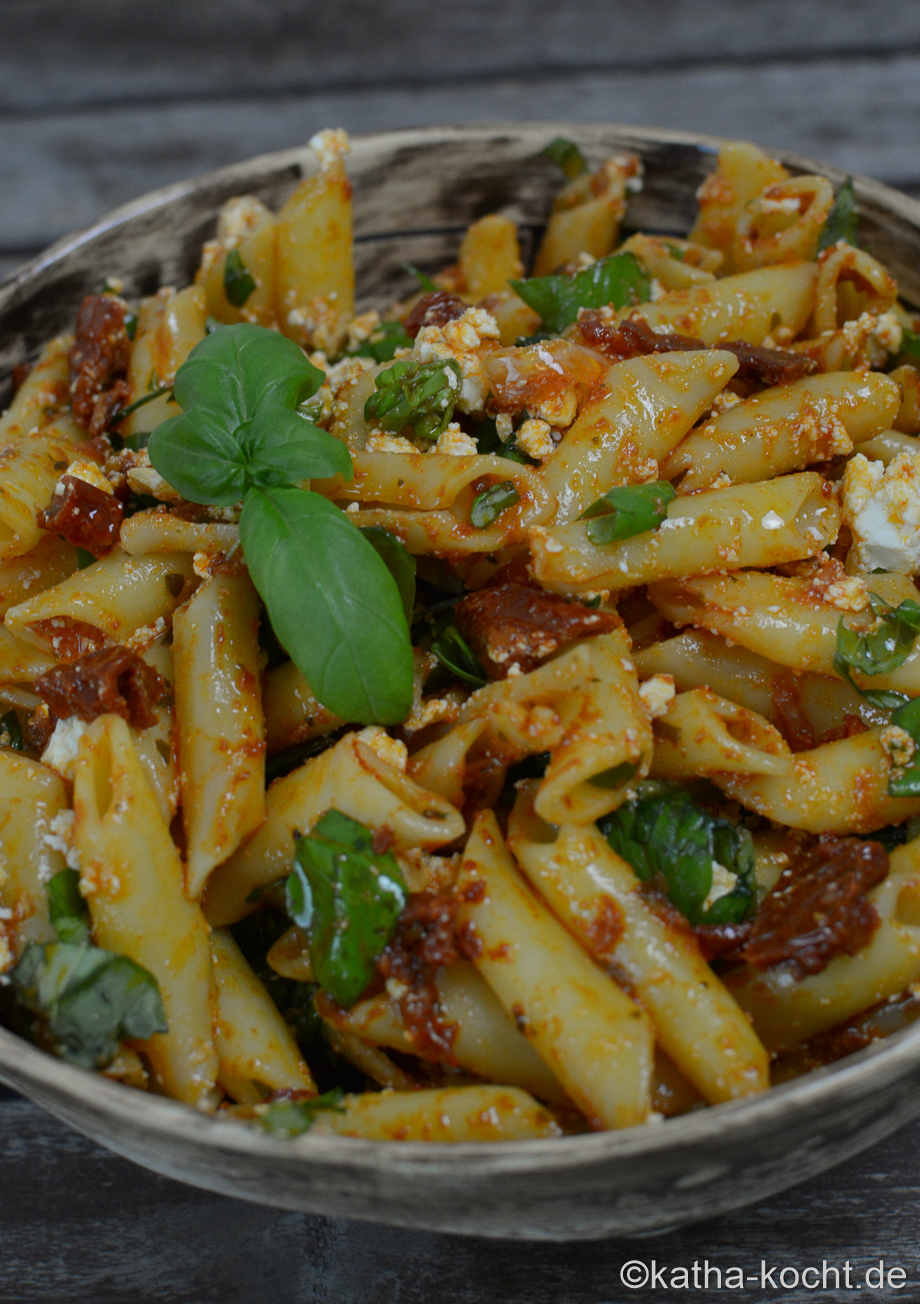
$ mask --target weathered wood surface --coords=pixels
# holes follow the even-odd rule
[[[362,1304],[606,1304],[670,1299],[675,1304],[696,1304],[724,1297],[798,1304],[817,1297],[829,1304],[852,1300],[867,1267],[880,1261],[907,1274],[904,1290],[865,1291],[864,1299],[920,1300],[920,1244],[916,1235],[920,1186],[920,1124],[913,1125],[841,1169],[731,1217],[648,1238],[549,1246],[452,1237],[294,1214],[211,1195],[147,1173],[63,1127],[28,1103],[10,1097],[0,1102],[0,1300],[28,1304],[64,1298],[71,1304]],[[635,1259],[671,1268],[708,1263],[725,1271],[735,1265],[756,1279],[742,1291],[624,1290],[619,1277],[622,1264]],[[853,1289],[819,1291],[779,1287],[779,1268],[821,1267],[823,1260],[839,1269],[850,1260]],[[761,1259],[774,1269],[775,1288],[760,1289]]]
[[[353,131],[496,118],[619,121],[742,136],[815,156],[911,189],[920,188],[920,7],[908,0],[647,0],[641,5],[595,0],[464,0],[433,6],[425,0],[339,0],[228,0],[165,0],[149,6],[117,0],[7,0],[0,10],[0,270],[143,191],[264,151],[301,143],[322,125],[341,124]]]

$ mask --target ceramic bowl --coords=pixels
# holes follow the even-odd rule
[[[760,1096],[631,1130],[507,1144],[424,1145],[305,1135],[294,1140],[277,1140],[249,1126],[208,1117],[167,1099],[140,1093],[60,1061],[0,1029],[0,1079],[93,1139],[157,1172],[222,1193],[300,1211],[493,1237],[565,1240],[654,1232],[760,1200],[847,1159],[920,1113],[920,1024],[852,1057]],[[694,135],[601,125],[536,123],[409,130],[355,139],[348,167],[354,183],[357,274],[362,307],[383,306],[411,289],[401,259],[434,269],[453,258],[467,223],[499,209],[520,223],[526,247],[537,236],[560,177],[538,152],[557,133],[573,137],[592,160],[618,149],[636,150],[645,162],[645,186],[630,207],[630,224],[646,231],[684,234],[693,220],[696,189],[713,166],[719,141]],[[107,274],[121,277],[129,297],[189,282],[223,201],[237,193],[252,192],[276,209],[312,165],[307,149],[270,154],[148,195],[60,243],[15,273],[0,289],[0,375],[70,324],[84,294],[98,292]],[[920,204],[878,183],[857,178],[861,236],[899,280],[905,298],[920,304]],[[840,183],[843,173],[791,155],[780,155],[793,171],[819,172]]]

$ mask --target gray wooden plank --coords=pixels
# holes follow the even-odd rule
[[[426,0],[337,0],[161,0],[153,6],[115,0],[5,0],[0,48],[0,107],[44,114],[47,108],[232,93],[265,96],[343,86],[384,88],[494,74],[523,74],[536,81],[548,72],[624,68],[738,58],[757,61],[842,52],[899,52],[920,45],[920,8],[910,0],[711,0],[646,0],[642,5],[601,0],[501,0],[460,0],[433,6]]]
[[[894,57],[771,63],[746,68],[712,64],[680,70],[503,78],[402,90],[372,89],[332,90],[268,100],[240,97],[220,101],[75,111],[36,118],[0,118],[0,257],[38,249],[70,229],[88,223],[105,210],[154,187],[262,152],[301,143],[323,125],[342,125],[355,132],[434,123],[500,119],[599,120],[680,128],[753,139],[768,146],[787,147],[896,184],[920,185],[920,54]]]
[[[920,1299],[920,1124],[912,1125],[844,1167],[738,1214],[654,1237],[561,1245],[485,1241],[298,1215],[208,1194],[144,1171],[96,1146],[22,1100],[0,1101],[0,1299],[29,1304],[63,1296],[72,1304],[247,1304],[262,1299],[277,1304],[595,1304],[632,1298],[642,1303],[667,1298],[679,1304],[720,1297],[700,1290],[624,1290],[618,1277],[623,1263],[635,1259],[670,1269],[707,1261],[724,1272],[732,1265],[759,1279],[761,1259],[777,1268],[851,1264],[853,1290],[868,1266],[880,1260],[907,1273],[907,1290],[867,1292],[873,1300]],[[814,1290],[779,1287],[748,1284],[741,1298],[799,1304],[816,1296]],[[819,1297],[837,1304],[854,1297],[842,1284]]]

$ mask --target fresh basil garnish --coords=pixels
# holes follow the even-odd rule
[[[333,809],[322,815],[308,836],[297,838],[294,867],[285,884],[289,917],[309,934],[312,969],[320,985],[341,1007],[350,1008],[365,990],[374,974],[375,962],[394,933],[408,893],[399,865],[392,853],[374,853],[371,829]]]
[[[569,180],[573,180],[583,175],[589,171],[589,166],[577,144],[569,139],[560,136],[555,138],[540,152],[541,156],[558,166]]]
[[[488,681],[483,667],[462,636],[454,625],[447,625],[431,643],[431,650],[448,670],[463,681],[475,687],[483,687]]]
[[[24,743],[21,725],[16,710],[11,710],[0,718],[0,739],[5,735],[8,741],[0,745],[22,752]]]
[[[312,1127],[319,1111],[328,1110],[341,1113],[345,1112],[341,1102],[344,1094],[341,1088],[336,1087],[321,1095],[306,1099],[279,1100],[273,1103],[260,1115],[258,1120],[261,1127],[271,1135],[290,1137],[301,1135]]]
[[[376,363],[391,361],[399,349],[412,348],[413,340],[406,332],[402,322],[393,320],[383,320],[371,332],[367,338],[358,345],[346,350],[346,356],[370,357]]]
[[[223,282],[224,292],[229,303],[238,308],[242,308],[256,288],[256,283],[243,261],[239,250],[235,248],[227,253],[225,261]]]
[[[155,470],[188,501],[225,507],[243,500],[240,530],[244,557],[279,641],[308,680],[319,701],[344,720],[391,725],[406,717],[411,707],[413,666],[407,623],[399,588],[376,550],[341,510],[320,495],[297,486],[298,482],[340,474],[350,480],[353,470],[347,447],[297,412],[298,405],[313,395],[324,379],[292,341],[269,329],[246,323],[222,328],[199,343],[177,373],[174,395],[184,412],[162,423],[150,436],[149,455]]]
[[[669,899],[693,925],[736,922],[746,917],[754,907],[754,850],[750,832],[699,807],[684,789],[666,789],[627,801],[598,824],[613,850],[630,864],[640,880],[646,881],[658,874],[663,878]],[[732,889],[704,909],[713,881],[713,861],[738,878]]]
[[[453,358],[423,363],[408,358],[395,363],[375,377],[375,393],[368,397],[364,410],[366,420],[394,433],[409,427],[416,436],[431,441],[436,440],[450,422],[456,401],[460,394],[462,379],[461,367]]]
[[[397,537],[379,525],[361,528],[361,533],[371,544],[389,570],[399,592],[407,622],[411,624],[415,603],[417,561]]]
[[[898,773],[890,776],[888,791],[890,795],[898,797],[912,797],[920,795],[920,757],[913,764],[905,767]],[[903,729],[910,735],[916,745],[920,748],[920,696],[901,705],[893,713],[891,723]]]
[[[509,282],[519,297],[541,316],[545,331],[558,334],[576,320],[580,308],[596,308],[611,306],[617,309],[647,301],[650,295],[651,280],[631,252],[622,252],[601,258],[576,276],[553,275]]]
[[[53,876],[48,885],[49,914],[61,941],[45,944],[29,943],[10,976],[18,1003],[40,1017],[53,1048],[63,1057],[86,1068],[104,1068],[115,1056],[123,1039],[145,1039],[168,1030],[157,981],[149,972],[128,958],[91,945],[86,905],[79,893],[77,871],[65,870]]]
[[[829,213],[821,232],[818,243],[818,253],[829,248],[841,240],[856,246],[857,217],[855,191],[852,177],[847,177],[838,189],[834,204]]]
[[[651,483],[613,488],[592,504],[583,514],[581,519],[586,520],[586,532],[590,541],[597,546],[625,539],[655,529],[666,518],[668,505],[677,496],[673,486],[665,480]]]
[[[873,613],[881,622],[876,630],[862,633],[849,629],[841,616],[837,630],[837,645],[833,660],[834,669],[871,704],[884,709],[896,709],[904,705],[906,697],[898,692],[863,689],[853,681],[852,670],[868,677],[892,672],[903,664],[912,651],[920,625],[920,605],[907,598],[895,608],[890,607],[877,594],[869,594],[869,601]]]
[[[478,424],[472,433],[477,443],[478,453],[493,455],[525,465],[535,466],[540,464],[516,446],[516,431],[508,440],[503,442],[498,434],[495,418],[487,418]]]
[[[520,496],[512,480],[495,484],[475,497],[470,512],[470,522],[476,529],[484,529],[492,525],[503,512],[520,501]]]

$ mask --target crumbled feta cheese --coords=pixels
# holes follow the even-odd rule
[[[365,446],[365,452],[406,453],[414,453],[418,451],[413,443],[402,436],[395,436],[374,428],[368,437]]]
[[[712,860],[712,884],[703,905],[703,912],[708,911],[715,902],[735,889],[739,877],[716,861]]]
[[[423,363],[452,358],[460,365],[462,381],[457,407],[467,413],[483,411],[488,394],[488,386],[478,352],[486,341],[499,340],[500,332],[494,317],[482,308],[468,308],[460,318],[440,326],[424,326],[419,330],[412,353]]]
[[[79,870],[81,866],[79,853],[73,844],[73,831],[75,820],[75,814],[73,810],[65,810],[58,813],[49,823],[49,831],[44,835],[43,842],[45,846],[62,854],[68,867],[72,869]]]
[[[649,301],[655,302],[666,296],[668,292],[660,281],[653,276],[650,281],[649,292]]]
[[[349,322],[347,332],[347,339],[349,347],[356,347],[363,343],[380,324],[380,316],[376,310],[371,310],[365,313],[355,317]]]
[[[89,460],[77,459],[70,464],[56,485],[54,491],[54,496],[63,496],[65,489],[63,482],[64,476],[69,476],[83,481],[109,495],[114,493],[113,487],[97,464]]]
[[[309,145],[319,160],[322,170],[326,170],[339,158],[350,152],[350,142],[347,132],[343,129],[325,129],[315,134],[309,141]]]
[[[858,577],[850,577],[834,582],[827,586],[824,592],[824,598],[840,611],[857,612],[864,610],[868,605],[868,588],[865,581]]]
[[[272,216],[267,207],[253,195],[241,195],[230,199],[221,210],[218,222],[217,235],[217,244],[225,251],[236,247],[262,225]]]
[[[771,509],[762,517],[761,526],[764,530],[775,530],[783,528],[785,521],[778,513]]]
[[[881,461],[870,462],[863,454],[856,454],[846,465],[843,483],[842,518],[852,531],[856,570],[868,573],[876,569],[910,574],[920,570],[920,456],[905,452],[897,455],[886,469]]]
[[[144,451],[139,456],[138,463],[127,470],[127,478],[129,486],[135,493],[152,496],[163,502],[181,502],[181,495],[169,485],[150,464],[149,455]]]
[[[58,721],[41,758],[41,762],[58,773],[64,779],[73,781],[80,739],[87,730],[88,725],[77,717],[71,717]]]
[[[409,990],[408,985],[396,978],[392,977],[386,979],[385,988],[389,996],[394,1000],[399,1001]]]
[[[916,745],[911,735],[904,729],[894,724],[883,729],[879,737],[880,742],[893,767],[902,768],[912,763],[916,750]]]
[[[345,509],[347,513],[353,514],[357,513],[361,510],[361,506],[359,502],[350,502]]]
[[[742,400],[740,396],[731,390],[726,389],[715,395],[711,402],[710,407],[711,411],[715,414],[720,414],[739,404]]]
[[[886,312],[879,315],[871,333],[873,338],[887,353],[894,354],[900,351],[903,335],[903,329],[896,315],[892,312]]]
[[[529,456],[539,461],[548,457],[554,451],[555,445],[551,436],[551,427],[548,422],[532,418],[524,421],[518,429],[515,440],[516,447]]]
[[[500,440],[504,443],[508,441],[513,435],[513,421],[511,415],[507,413],[499,413],[495,418],[496,432]]]
[[[762,214],[783,214],[798,215],[800,211],[800,200],[798,196],[770,196],[768,192],[759,197],[757,205]]]
[[[475,439],[463,432],[457,422],[451,422],[445,429],[439,437],[436,444],[429,449],[430,452],[458,456],[476,455],[478,451],[478,446]]]
[[[642,683],[639,688],[639,696],[648,714],[651,719],[659,718],[666,712],[670,703],[676,695],[674,677],[669,674],[656,674],[648,680]]]
[[[404,743],[391,737],[382,726],[368,726],[357,735],[358,740],[368,746],[381,760],[402,772],[406,770],[408,755],[408,749]]]

